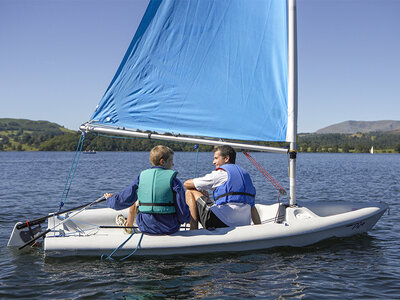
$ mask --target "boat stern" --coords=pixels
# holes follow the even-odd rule
[[[38,226],[34,228],[28,227],[26,227],[22,229],[18,229],[18,226],[24,224],[20,222],[17,222],[14,226],[14,227],[7,244],[8,247],[20,247],[29,241],[42,232],[42,230],[41,226]]]

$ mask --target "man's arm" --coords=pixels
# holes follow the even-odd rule
[[[228,177],[227,173],[223,170],[222,169],[220,170],[211,172],[211,173],[204,175],[206,176],[190,179],[186,181],[185,180],[184,187],[188,190],[196,190],[208,195],[207,189],[208,190],[213,190],[218,186],[222,184],[227,181]]]
[[[184,185],[185,189],[190,190],[194,190],[192,189],[196,190],[196,187],[195,187],[193,179],[190,179],[186,181],[185,180]]]

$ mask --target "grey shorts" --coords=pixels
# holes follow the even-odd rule
[[[224,223],[211,211],[210,207],[214,204],[209,198],[205,196],[200,197],[196,199],[196,204],[198,212],[199,221],[203,227],[207,229],[216,228],[229,227]]]

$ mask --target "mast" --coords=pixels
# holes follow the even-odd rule
[[[296,205],[296,163],[297,145],[296,141],[297,131],[297,100],[298,96],[297,89],[297,31],[296,8],[296,0],[287,0],[288,26],[288,136],[290,144],[290,149],[289,153],[290,157],[289,168],[290,192],[290,205],[292,206]]]

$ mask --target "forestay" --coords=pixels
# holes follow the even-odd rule
[[[149,4],[145,14],[118,70],[91,119],[91,123],[166,133],[244,140],[287,141],[288,106],[287,75],[288,71],[287,30],[287,1],[266,0],[258,1],[233,0],[229,1],[213,0],[194,0],[188,1],[152,0]]]

